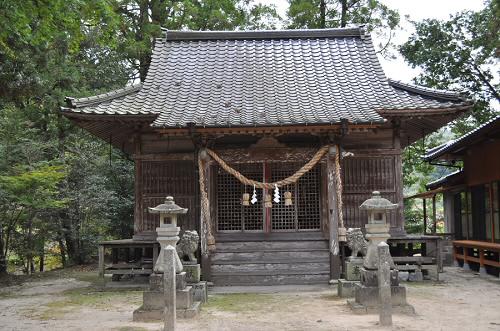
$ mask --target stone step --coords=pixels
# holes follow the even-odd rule
[[[293,259],[310,259],[325,258],[329,256],[329,252],[328,249],[317,249],[313,250],[272,250],[250,251],[228,252],[215,252],[212,258],[212,262],[215,263],[219,261],[256,261],[260,260],[279,261]]]
[[[276,285],[304,285],[327,284],[330,279],[329,272],[322,272],[313,274],[309,273],[299,274],[294,273],[286,274],[287,273],[271,274],[245,273],[218,273],[212,274],[212,280],[216,286],[242,286],[257,285],[261,286]]]
[[[211,273],[217,273],[221,272],[223,273],[232,272],[273,271],[299,271],[311,273],[322,272],[322,271],[329,272],[330,267],[329,262],[326,258],[326,261],[318,262],[304,262],[282,263],[284,262],[276,263],[250,263],[246,262],[242,263],[238,263],[232,262],[231,264],[227,263],[221,264],[213,264],[211,267]]]

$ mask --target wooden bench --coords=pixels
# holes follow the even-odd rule
[[[120,240],[104,241],[99,243],[99,276],[103,278],[105,274],[109,274],[113,276],[113,280],[117,280],[124,275],[149,275],[153,272],[154,264],[157,258],[159,249],[159,245],[158,241],[144,240],[124,239]],[[107,249],[111,249],[112,253],[112,261],[111,265],[106,266],[105,259],[105,253]],[[145,249],[152,249],[152,257],[145,257]],[[125,255],[125,261],[119,261],[119,253],[121,250]],[[134,256],[130,256],[131,250]]]

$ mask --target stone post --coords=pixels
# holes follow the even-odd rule
[[[390,267],[391,269],[390,261],[392,260],[389,251],[389,247],[387,243],[383,242],[378,244],[378,284],[379,288],[380,308],[379,317],[380,325],[385,326],[392,326],[392,307],[391,290]]]
[[[163,253],[164,260],[163,280],[165,301],[164,316],[164,331],[175,331],[176,319],[176,257],[177,255],[176,250],[173,246],[169,245],[164,248]]]

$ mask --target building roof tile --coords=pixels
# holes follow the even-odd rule
[[[272,126],[300,124],[331,124],[346,119],[351,123],[382,123],[386,120],[380,110],[446,109],[467,106],[471,103],[456,93],[439,91],[396,82],[386,78],[378,60],[370,36],[361,28],[341,29],[217,32],[165,31],[165,37],[156,40],[150,67],[144,84],[130,87],[95,97],[67,100],[69,107],[63,111],[90,114],[125,115],[158,115],[152,125],[159,128],[184,127],[190,123],[202,127]]]

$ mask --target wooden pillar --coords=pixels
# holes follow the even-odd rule
[[[426,198],[424,198],[422,199],[423,203],[423,215],[424,229],[423,234],[425,235],[427,232],[427,217],[426,202]]]
[[[397,203],[400,207],[395,211],[396,215],[396,231],[401,234],[406,234],[404,227],[404,213],[403,194],[402,161],[401,151],[400,130],[400,124],[398,120],[393,121],[393,149],[397,152],[394,157],[395,175],[395,193],[396,201],[393,201],[393,203]]]
[[[136,158],[135,161],[134,186],[134,200],[135,204],[134,209],[134,234],[142,233],[144,229],[143,218],[143,204],[142,197],[143,193],[142,184],[142,160]],[[142,148],[141,147],[141,140],[139,135],[137,135],[134,140],[135,148],[135,156],[140,156]]]
[[[335,147],[331,147],[327,157],[327,185],[328,207],[329,232],[330,262],[330,275],[331,279],[339,279],[341,272],[341,264],[339,244],[338,233],[339,218],[337,205],[339,197],[337,195],[336,184],[335,153],[338,152]]]
[[[433,195],[432,200],[433,215],[432,213],[433,221],[433,226],[432,233],[435,234],[436,234],[437,226],[436,202],[436,195]]]
[[[98,269],[99,277],[103,278],[104,277],[105,265],[104,261],[105,255],[105,249],[104,245],[99,245],[98,248]]]

